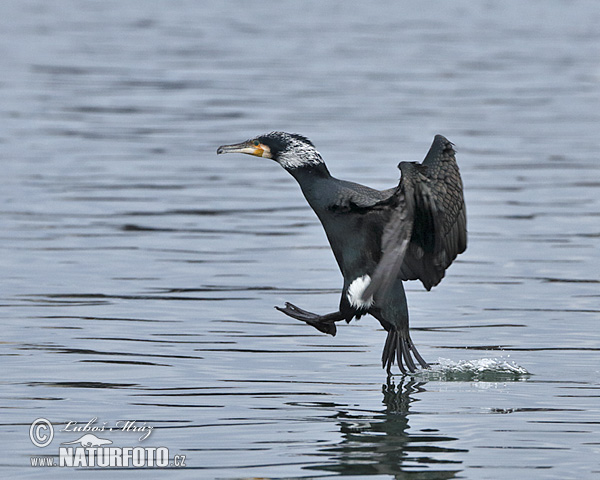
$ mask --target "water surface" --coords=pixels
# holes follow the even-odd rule
[[[41,416],[59,427],[67,422],[135,420],[155,427],[146,443],[185,455],[187,468],[169,472],[174,478],[320,478],[342,474],[379,478],[594,478],[600,474],[599,209],[600,12],[591,2],[459,2],[357,4],[338,2],[91,2],[25,0],[4,2],[1,18],[0,145],[4,183],[0,193],[0,261],[3,277],[0,299],[2,375],[0,438],[3,449],[0,470],[5,477],[38,478],[62,475],[65,469],[32,468],[31,455],[56,455],[59,443],[74,440],[73,434],[58,431],[51,447],[35,448],[27,435],[32,421]],[[421,160],[437,132],[456,143],[468,207],[469,247],[431,293],[413,281],[406,285],[414,340],[434,371],[387,382],[379,361],[385,334],[372,317],[342,326],[332,339],[272,309],[287,300],[315,312],[331,312],[338,304],[341,278],[321,228],[292,178],[274,163],[245,156],[216,157],[216,147],[275,129],[302,133],[315,142],[334,175],[382,189],[397,184],[399,160]],[[137,437],[112,434],[114,444],[137,446]],[[129,470],[127,475],[147,477],[148,471]],[[85,475],[113,476],[94,469]]]

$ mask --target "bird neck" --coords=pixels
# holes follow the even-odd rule
[[[316,211],[320,209],[320,199],[329,194],[330,187],[329,183],[333,178],[324,162],[316,164],[303,166],[291,169],[286,169],[296,180],[300,186],[303,193],[310,206]]]
[[[287,171],[297,180],[300,185],[314,183],[316,180],[329,178],[332,176],[324,162],[303,165],[302,166],[293,168],[286,168]]]

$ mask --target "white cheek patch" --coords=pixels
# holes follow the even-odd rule
[[[370,308],[373,304],[373,299],[372,295],[369,299],[363,299],[363,294],[366,289],[370,284],[371,278],[369,275],[363,275],[362,277],[358,277],[352,282],[348,288],[347,293],[347,297],[352,307],[359,309],[366,309]]]
[[[271,152],[270,147],[266,146],[268,145],[261,144],[260,147],[263,151],[261,156],[264,158],[272,159],[273,158]]]
[[[308,166],[312,166],[324,163],[319,153],[313,147],[307,148],[304,146],[286,150],[280,153],[277,160],[280,165],[289,170],[294,170],[292,169]]]

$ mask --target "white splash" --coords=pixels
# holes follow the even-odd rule
[[[363,294],[366,289],[370,284],[371,278],[369,275],[363,275],[362,277],[358,277],[352,282],[348,288],[347,293],[347,297],[352,307],[363,310],[370,308],[373,304],[373,299],[372,295],[369,299],[363,299]]]
[[[511,360],[501,357],[499,358],[486,358],[470,360],[463,360],[455,361],[443,358],[439,358],[437,363],[431,364],[431,369],[419,371],[418,376],[429,380],[462,381],[489,381],[526,380],[531,374],[524,368]]]

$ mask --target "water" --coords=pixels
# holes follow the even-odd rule
[[[154,428],[143,442],[135,432],[95,432],[119,446],[166,446],[171,455],[185,455],[186,468],[168,472],[174,478],[320,478],[342,474],[374,478],[597,478],[600,474],[599,231],[600,12],[592,1],[405,3],[322,2],[58,1],[3,1],[1,18],[0,140],[3,186],[0,192],[0,261],[3,279],[0,295],[2,375],[0,434],[2,477],[44,478],[75,470],[30,467],[32,455],[57,455],[60,443],[74,441],[82,434],[63,430],[70,421],[110,427],[128,421]],[[330,312],[338,305],[341,280],[323,232],[292,179],[274,163],[245,156],[216,157],[216,147],[276,129],[298,132],[312,138],[336,176],[384,189],[397,183],[399,160],[422,160],[435,133],[443,133],[457,145],[468,209],[469,247],[431,293],[412,282],[407,285],[413,340],[434,369],[387,384],[379,359],[385,334],[372,317],[341,326],[332,339],[272,309],[287,300],[315,312]],[[39,416],[53,422],[56,436],[49,447],[35,448],[27,432]],[[128,469],[127,476],[156,478],[161,472]],[[90,477],[113,476],[104,469],[85,471]]]

